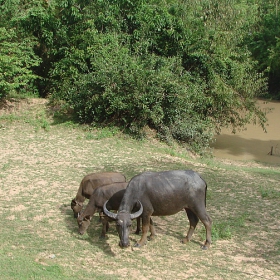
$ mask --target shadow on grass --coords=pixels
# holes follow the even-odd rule
[[[63,204],[59,207],[60,211],[64,218],[64,221],[68,231],[70,232],[75,239],[82,240],[89,243],[90,246],[97,247],[104,252],[107,256],[115,256],[110,244],[107,242],[109,239],[107,234],[105,238],[100,238],[101,233],[102,229],[102,224],[99,220],[98,214],[95,214],[92,218],[91,223],[87,231],[87,237],[78,234],[78,227],[76,219],[73,215],[73,212],[70,206],[70,200],[69,204]],[[187,215],[186,214],[185,220],[181,221],[172,216],[164,217],[154,217],[154,224],[157,235],[168,236],[172,237],[177,239],[179,244],[181,242],[182,238],[184,238],[188,230],[189,226]],[[136,226],[136,220],[135,220],[132,227],[129,238],[132,246],[141,238],[141,231],[139,235],[135,234]],[[110,222],[109,227],[108,234],[118,236],[117,231],[115,227],[115,222]],[[195,237],[196,231],[190,243],[197,244],[199,247],[203,245],[202,242],[197,241]],[[183,223],[183,227],[178,232],[178,225]],[[157,237],[152,241],[148,241],[147,245],[149,245],[149,242],[156,242]],[[179,224],[174,226],[174,221]],[[182,244],[182,246],[187,246],[187,244]],[[120,239],[117,237],[117,243]],[[165,245],[168,246],[168,243]]]
[[[78,230],[78,226],[76,218],[74,218],[73,212],[70,205],[69,201],[69,205],[65,204],[60,205],[59,209],[61,213],[64,218],[64,221],[67,229],[75,239],[80,240],[87,242],[92,246],[92,245],[96,246],[101,249],[104,253],[111,256],[115,256],[115,254],[111,249],[110,245],[105,241],[108,239],[100,239],[100,236],[102,228],[102,223],[99,222],[99,218],[98,215],[93,215],[91,223],[87,231],[87,235],[89,235],[85,238],[84,236],[79,235]],[[112,230],[112,225],[115,225],[112,223],[110,223],[110,229],[108,230]]]
[[[64,221],[67,228],[69,232],[73,233],[71,234],[78,233],[78,227],[76,218],[74,218],[74,215],[70,205],[70,200],[68,205],[65,203],[61,205],[60,205],[59,209],[61,213],[64,218]]]
[[[201,239],[199,227],[202,225],[202,227],[204,227],[201,221],[198,222],[202,224],[196,228],[193,234],[192,238],[189,243],[184,244],[181,242],[183,238],[185,238],[189,229],[189,221],[186,214],[184,213],[183,213],[181,217],[181,213],[178,213],[170,216],[158,217],[156,222],[154,222],[156,228],[156,232],[164,236],[169,236],[175,239],[177,239],[177,242],[182,244],[182,246],[188,246],[186,245],[190,243],[197,244],[199,248],[200,247],[204,245],[204,240],[202,241],[198,241],[201,240]],[[167,247],[168,243],[166,243]]]
[[[99,221],[99,220],[98,216],[94,216],[92,219],[91,224],[87,231],[87,233],[89,237],[87,240],[91,245],[97,246],[107,254],[115,257],[115,253],[111,250],[111,246],[108,244],[107,240],[109,240],[108,234],[117,236],[118,243],[119,241],[118,234],[116,229],[115,222],[110,222],[109,225],[109,229],[107,233],[105,238],[100,238],[102,228],[102,224]],[[130,241],[133,245],[140,239],[140,235],[135,234],[136,226],[136,220],[135,222],[130,233]]]

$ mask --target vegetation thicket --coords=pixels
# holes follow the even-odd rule
[[[33,94],[49,98],[52,104],[59,107],[61,113],[71,113],[80,123],[91,123],[95,125],[114,125],[139,137],[143,135],[143,128],[148,126],[156,131],[159,138],[168,142],[175,140],[189,145],[197,152],[207,146],[213,134],[228,126],[235,130],[250,122],[259,123],[264,129],[265,115],[256,105],[255,97],[267,94],[267,85],[275,94],[279,77],[279,24],[278,1],[250,0],[206,0],[186,1],[102,0],[98,1],[78,0],[25,1],[11,0],[0,2],[0,45],[1,49],[0,70],[0,98],[4,99],[11,93],[28,95]]]

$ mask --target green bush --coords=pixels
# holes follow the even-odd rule
[[[132,54],[128,48],[122,43],[122,38],[116,39],[116,34],[106,34],[106,36],[96,36],[90,48],[79,57],[77,56],[78,50],[68,54],[63,63],[59,64],[55,70],[56,75],[67,77],[59,81],[56,88],[52,95],[53,100],[61,98],[66,101],[65,105],[73,110],[80,122],[111,124],[120,126],[130,133],[140,136],[144,127],[149,126],[159,131],[162,140],[170,136],[182,143],[194,144],[201,147],[207,144],[211,136],[210,132],[211,122],[200,120],[198,106],[195,102],[199,97],[203,98],[202,86],[193,85],[190,75],[184,70],[179,59],[175,57],[166,58],[161,56],[153,55],[141,57]],[[82,74],[79,69],[86,57],[90,60],[90,71]],[[71,67],[65,67],[69,62]]]
[[[28,95],[32,94],[37,95],[37,90],[34,86],[34,82],[39,77],[33,73],[32,68],[33,67],[39,64],[40,60],[34,53],[32,48],[35,43],[35,41],[31,39],[27,38],[18,41],[17,34],[15,29],[7,29],[3,26],[0,30],[0,48],[1,52],[0,61],[0,99],[4,99],[10,94],[12,93]]]

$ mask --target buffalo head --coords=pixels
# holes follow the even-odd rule
[[[79,234],[83,235],[86,231],[88,228],[90,224],[91,218],[90,216],[85,216],[84,218],[81,214],[77,219],[78,227],[79,225],[79,231],[78,229]]]
[[[107,201],[106,201],[103,206],[104,215],[105,214],[109,217],[114,220],[116,220],[116,225],[120,240],[119,244],[121,248],[122,247],[128,247],[130,243],[129,238],[130,228],[132,224],[132,220],[137,218],[141,215],[143,211],[143,207],[140,201],[137,202],[140,204],[140,208],[137,212],[133,213],[129,213],[128,211],[122,210],[117,213],[113,213],[109,211],[106,207]]]
[[[74,199],[71,202],[71,207],[74,213],[74,218],[77,218],[83,207],[83,204],[79,202]]]

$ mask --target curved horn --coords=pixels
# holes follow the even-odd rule
[[[104,203],[103,208],[104,214],[113,219],[116,220],[117,214],[113,213],[108,210],[107,211],[106,205],[108,201],[108,200]]]
[[[140,209],[136,212],[130,215],[132,221],[133,218],[134,219],[138,218],[142,213],[143,212],[143,208],[142,204],[138,199],[138,201],[140,204]]]

